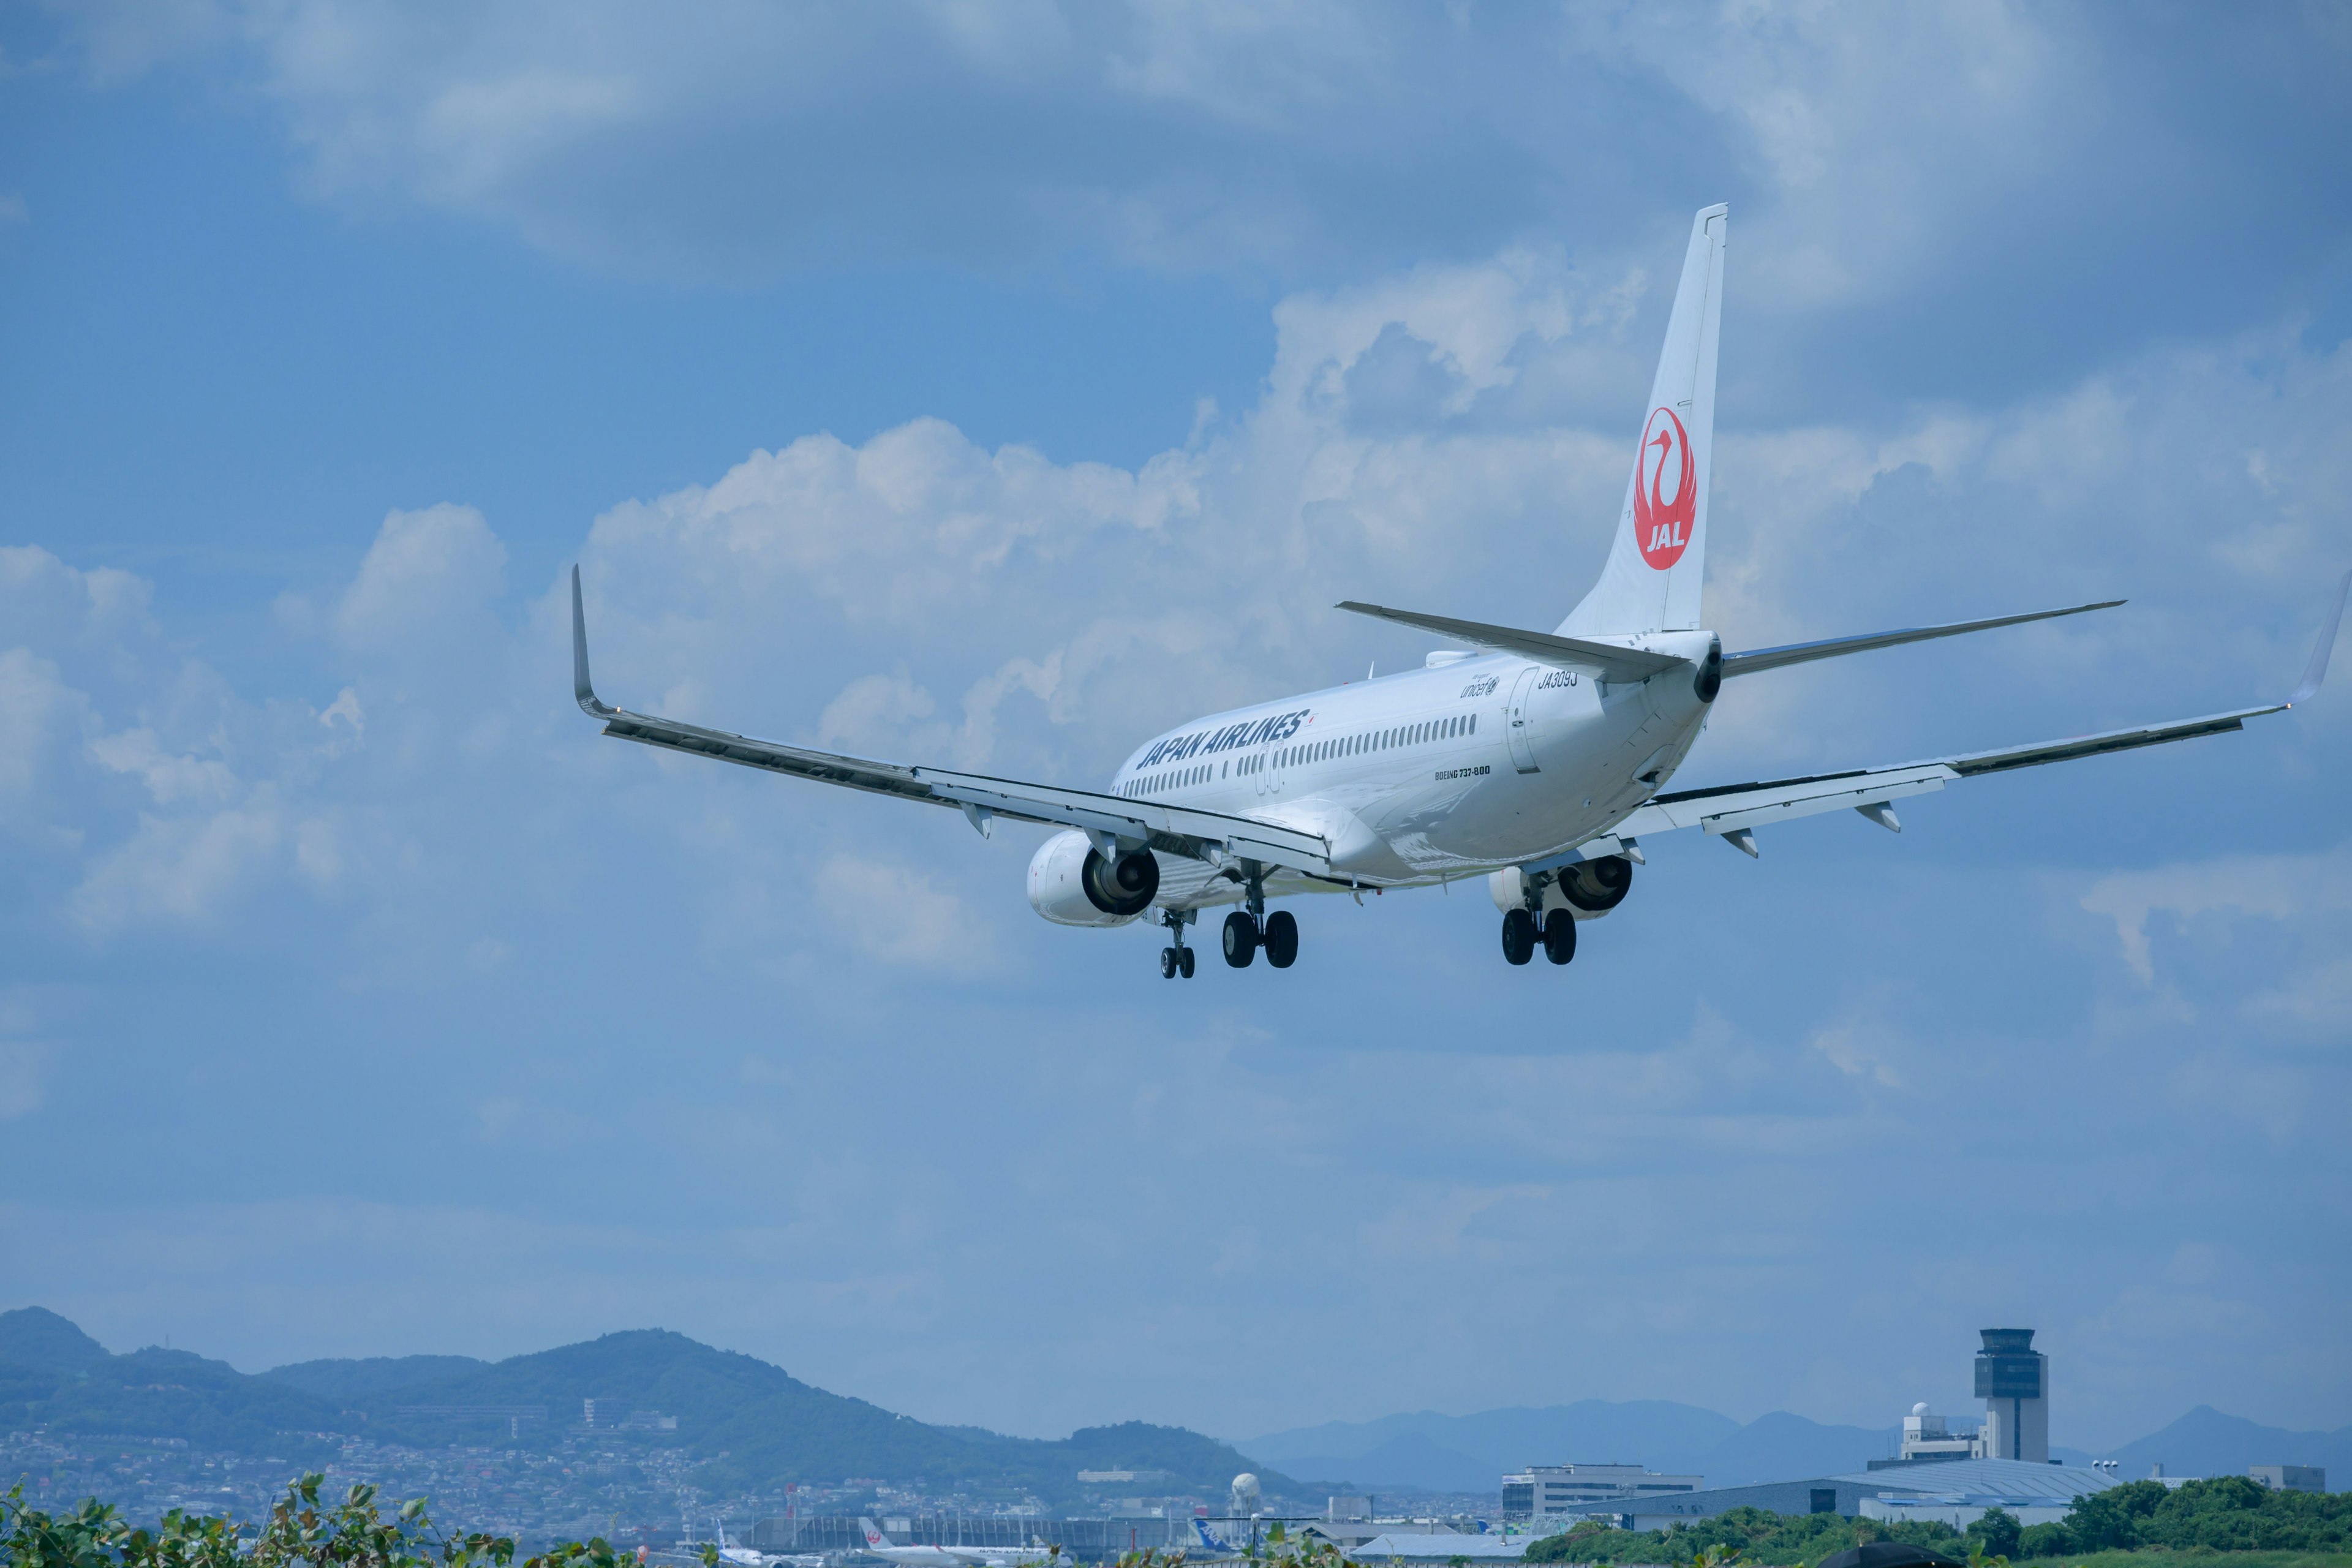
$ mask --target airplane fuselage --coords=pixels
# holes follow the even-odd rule
[[[1451,658],[1433,666],[1205,717],[1152,738],[1124,763],[1109,784],[1112,794],[1279,822],[1328,840],[1334,871],[1364,886],[1415,886],[1541,859],[1603,834],[1662,788],[1703,728],[1709,705],[1692,679],[1713,638],[1699,632],[1655,634],[1627,644],[1693,661],[1647,680],[1618,683],[1499,653]],[[1235,884],[1204,867],[1167,862],[1158,902],[1164,906],[1234,901]],[[1278,877],[1270,885],[1338,890],[1347,884]]]

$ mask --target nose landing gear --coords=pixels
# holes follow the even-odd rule
[[[1195,972],[1195,951],[1184,942],[1184,927],[1197,917],[1195,911],[1162,910],[1161,918],[1170,933],[1170,945],[1162,950],[1160,956],[1160,972],[1163,978],[1192,978]]]

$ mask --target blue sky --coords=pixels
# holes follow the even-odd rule
[[[920,1416],[1034,1434],[1138,1416],[1234,1435],[1396,1410],[1652,1396],[1882,1425],[1917,1397],[1960,1408],[1975,1327],[2031,1322],[2055,1360],[2057,1441],[2099,1448],[2203,1403],[2294,1427],[2352,1420],[2344,1110],[2352,1083],[2352,848],[2341,822],[2352,682],[2238,736],[1965,785],[1904,809],[1905,835],[1821,819],[1767,837],[1762,859],[1667,841],[1568,973],[1507,970],[1482,890],[1307,906],[1301,965],[1160,984],[1149,935],[1049,929],[1021,895],[1033,835],[610,745],[570,706],[559,578],[583,562],[606,697],[761,734],[1050,779],[1100,779],[1136,739],[1192,713],[1420,659],[1423,641],[1328,611],[1343,596],[1549,626],[1597,570],[1691,210],[1733,204],[1708,614],[1732,647],[2116,595],[2121,612],[1738,683],[1685,776],[1885,762],[2242,705],[2291,687],[2352,544],[2346,24],[2326,9],[878,5],[818,15],[718,6],[682,26],[621,6],[503,5],[447,17],[337,0],[133,12],[11,11],[0,30],[0,1212],[9,1300],[53,1305],[119,1349],[171,1337],[250,1367],[330,1353],[511,1352],[625,1326],[668,1325]]]

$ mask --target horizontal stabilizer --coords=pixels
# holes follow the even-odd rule
[[[1335,606],[1347,611],[1427,630],[1482,647],[1515,654],[1547,665],[1586,671],[1606,680],[1633,682],[1685,665],[1687,661],[1634,647],[1451,618],[1349,601]]]
[[[1724,678],[1763,671],[1800,663],[1984,630],[2076,615],[2121,605],[2126,601],[2116,600],[1927,627],[1903,629],[1728,654],[1722,662]]]

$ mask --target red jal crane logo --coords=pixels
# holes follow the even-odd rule
[[[1635,479],[1633,506],[1636,541],[1648,565],[1661,571],[1674,567],[1689,542],[1694,527],[1696,495],[1695,463],[1684,426],[1671,408],[1658,407],[1645,427]]]

